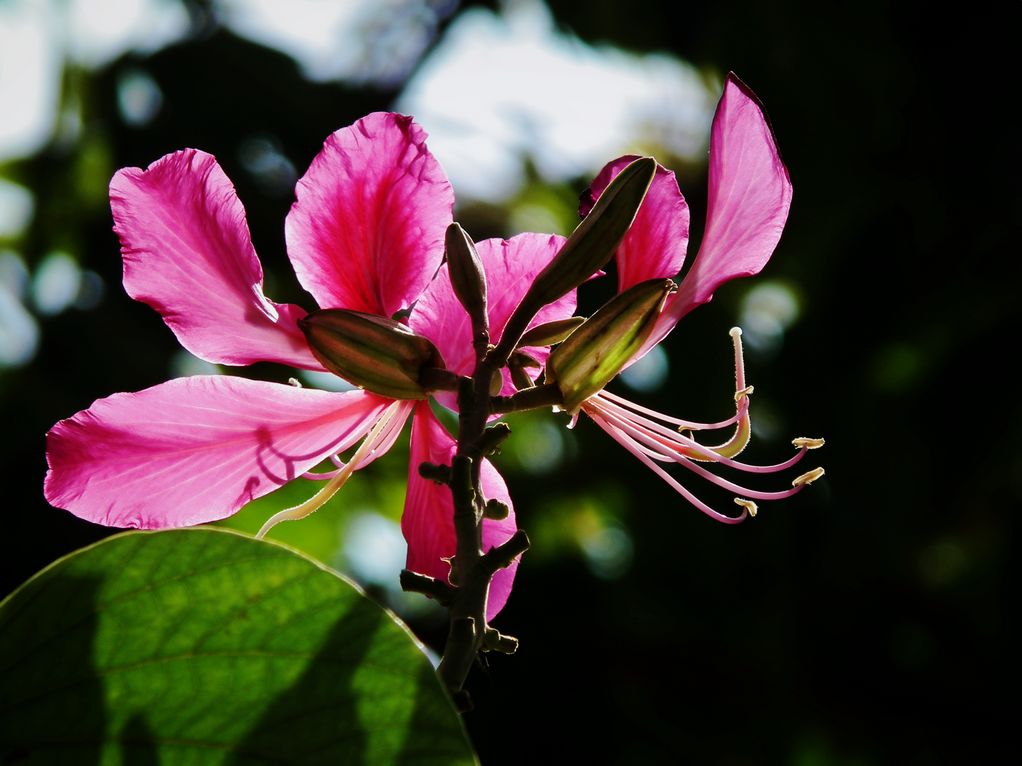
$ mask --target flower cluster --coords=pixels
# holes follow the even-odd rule
[[[728,78],[711,127],[707,215],[703,238],[693,264],[650,324],[645,335],[619,367],[628,367],[661,341],[690,310],[710,300],[715,290],[730,279],[757,274],[767,263],[780,238],[792,199],[792,185],[760,103],[745,84],[732,74]],[[735,415],[716,424],[683,420],[649,410],[600,388],[573,409],[582,412],[692,504],[719,522],[736,523],[758,512],[754,500],[777,500],[792,496],[824,473],[819,467],[797,476],[788,491],[768,492],[743,487],[711,473],[699,463],[713,463],[755,474],[782,472],[796,465],[808,451],[824,445],[822,439],[800,437],[792,441],[798,452],[790,459],[772,466],[751,465],[734,460],[750,439],[749,398],[754,389],[745,380],[740,328],[730,330],[735,354]],[[642,284],[675,276],[681,271],[688,244],[689,210],[672,172],[660,167],[629,231],[616,254],[620,297]],[[660,463],[675,463],[736,494],[735,501],[741,510],[737,515],[725,514],[710,507],[664,470]],[[623,157],[606,165],[582,197],[581,216],[587,214],[608,184],[634,157]],[[718,445],[703,445],[694,435],[734,427],[732,436]],[[550,362],[555,370],[565,343]]]
[[[348,370],[331,364],[313,333],[333,331],[334,311],[340,322],[360,321],[375,332],[397,328],[428,348],[432,372],[445,371],[446,381],[472,375],[476,359],[470,318],[444,258],[445,233],[452,222],[454,194],[442,169],[426,147],[424,131],[407,116],[377,112],[331,135],[299,184],[286,224],[287,251],[299,281],[321,308],[311,315],[296,305],[275,303],[263,293],[263,275],[235,189],[213,157],[194,149],[175,152],[142,169],[122,169],[110,183],[111,206],[123,253],[125,289],[131,297],[155,308],[186,349],[209,362],[235,366],[267,361],[310,370]],[[337,393],[221,375],[176,379],[139,392],[115,394],[56,424],[49,433],[45,495],[52,504],[98,524],[149,529],[194,525],[221,519],[300,475],[324,482],[314,497],[271,518],[260,534],[279,521],[304,517],[329,501],[350,475],[389,450],[411,419],[411,458],[402,528],[408,542],[408,569],[445,581],[456,545],[450,489],[420,476],[420,464],[449,465],[458,444],[430,410],[429,394],[448,407],[458,406],[449,385],[420,386],[414,374],[408,388],[376,387],[354,378],[364,389]],[[791,198],[791,186],[761,109],[748,89],[731,75],[714,119],[711,142],[708,219],[701,250],[675,293],[663,286],[682,266],[688,239],[688,210],[672,173],[659,166],[633,224],[615,255],[621,296],[652,279],[660,283],[619,364],[580,395],[569,372],[592,351],[583,342],[600,312],[553,351],[541,332],[515,357],[531,364],[501,369],[501,397],[510,397],[535,382],[545,366],[548,385],[559,385],[567,409],[585,413],[697,507],[727,522],[755,512],[754,499],[774,499],[791,494],[816,476],[806,473],[786,493],[755,492],[716,478],[701,463],[712,462],[759,473],[790,468],[816,440],[800,440],[797,456],[776,466],[752,467],[733,460],[749,436],[748,398],[736,332],[736,415],[718,424],[690,423],[654,413],[603,390],[607,380],[659,342],[690,309],[706,301],[724,280],[759,272],[778,242]],[[488,338],[494,345],[532,285],[565,244],[561,236],[527,233],[506,240],[490,239],[475,245],[487,287]],[[485,497],[508,506],[507,516],[483,520],[481,541],[484,551],[510,539],[517,527],[506,485],[491,462],[483,460],[478,480]],[[673,461],[734,491],[743,510],[736,516],[721,514],[702,503],[660,466]],[[551,327],[572,317],[577,306],[573,288],[539,308],[527,327]],[[493,575],[486,619],[501,610],[512,587],[515,563]],[[632,157],[611,162],[592,182],[583,216]],[[734,426],[734,437],[715,447],[697,442],[692,433]],[[312,471],[324,459],[334,462],[334,470]],[[339,456],[355,447],[346,463]]]

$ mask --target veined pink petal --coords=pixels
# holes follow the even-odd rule
[[[443,256],[445,230],[452,220],[454,193],[441,167],[425,146],[426,132],[409,117],[387,113],[374,113],[331,135],[296,188],[296,200],[286,220],[287,247],[299,281],[314,296],[321,308],[341,308],[388,316],[411,305],[432,278]]]
[[[727,280],[756,274],[765,266],[780,238],[792,200],[792,188],[787,170],[780,157],[774,136],[758,99],[744,83],[731,72],[716,111],[711,132],[708,189],[707,225],[698,254],[690,270],[665,310],[665,316],[675,322],[694,307],[710,300],[714,291]]]
[[[401,527],[408,544],[407,569],[447,582],[450,569],[444,558],[452,557],[456,551],[456,538],[453,522],[453,502],[449,487],[422,478],[417,470],[421,463],[449,464],[456,450],[455,441],[431,412],[427,404],[418,404],[413,418],[408,488]],[[489,460],[483,460],[480,473],[481,489],[487,499],[496,499],[506,504],[511,511],[505,520],[483,520],[483,551],[501,544],[511,537],[517,529],[513,507],[505,482]],[[497,572],[491,581],[486,618],[490,620],[503,608],[511,591],[518,561]]]
[[[476,247],[486,275],[491,343],[497,343],[509,317],[518,305],[537,275],[553,258],[563,245],[565,238],[557,235],[524,233],[507,240],[491,239],[477,243]],[[448,369],[461,374],[471,374],[474,364],[469,318],[454,293],[445,263],[423,294],[409,317],[409,324],[412,329],[431,340],[440,352]],[[540,310],[530,326],[570,317],[576,309],[576,290],[572,291]],[[526,352],[543,364],[550,353],[548,348],[526,348]],[[509,395],[515,391],[509,372],[505,368],[502,394]],[[437,396],[445,406],[454,407],[454,395],[444,391]],[[528,370],[534,378],[541,371],[540,367]]]
[[[658,165],[655,176],[632,225],[618,249],[615,258],[618,271],[619,293],[640,282],[655,278],[672,278],[680,272],[686,255],[689,232],[689,212],[687,204],[679,189],[674,173]],[[586,216],[607,186],[620,171],[638,157],[624,156],[607,164],[597,176],[582,197],[579,210],[580,217]]]
[[[136,393],[121,393],[96,401],[90,408],[56,424],[47,435],[48,470],[44,492],[49,503],[96,523],[117,527],[156,528],[188,526],[228,517],[249,501],[266,494],[306,471],[325,457],[352,446],[373,426],[390,401],[361,391],[334,393],[224,376],[197,376],[173,380]]]
[[[262,294],[263,272],[250,238],[244,210],[233,186],[212,155],[190,149],[164,156],[144,170],[128,167],[117,172],[110,183],[111,208],[122,247],[125,289],[131,297],[157,309],[183,346],[206,361],[243,366],[258,361],[272,361],[321,371],[296,323],[307,312],[295,305],[273,303]]]

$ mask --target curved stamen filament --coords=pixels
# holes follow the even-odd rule
[[[651,459],[663,462],[674,462],[679,464],[711,482],[729,490],[755,499],[766,500],[780,500],[798,493],[806,482],[796,485],[791,489],[778,492],[770,492],[749,489],[714,474],[700,465],[684,457],[665,455],[656,451],[657,446],[661,446],[663,442],[653,439],[651,443],[647,442],[648,436],[631,424],[604,413],[589,412],[594,419],[605,424],[609,429],[619,430],[633,442],[636,449]],[[795,463],[804,454],[805,449],[795,456]],[[723,459],[716,461],[723,463]]]
[[[710,424],[681,420],[633,403],[606,391],[599,391],[584,402],[581,408],[616,441],[655,473],[673,489],[706,515],[725,523],[734,524],[756,515],[758,508],[754,500],[778,500],[790,497],[823,475],[823,468],[816,468],[795,478],[790,489],[779,491],[752,490],[716,475],[700,464],[713,463],[755,474],[775,473],[792,468],[802,460],[808,450],[823,446],[823,439],[800,437],[791,442],[798,452],[778,464],[759,466],[732,459],[743,450],[751,438],[751,422],[749,416],[749,398],[754,389],[746,383],[740,328],[734,327],[729,333],[734,347],[736,415],[726,420]],[[730,516],[714,509],[696,497],[662,467],[659,463],[676,463],[718,486],[736,493],[734,501],[741,509],[740,516]],[[704,445],[682,432],[719,430],[733,425],[736,429],[730,439],[716,446]]]
[[[729,457],[722,453],[727,445],[743,436],[747,442],[747,431],[741,424],[730,441],[716,447],[701,444],[674,429],[668,428],[651,420],[641,417],[622,406],[604,399],[605,392],[600,392],[585,402],[583,408],[598,409],[609,415],[613,412],[624,421],[637,424],[659,433],[672,443],[672,450],[694,459],[714,462],[723,457]],[[747,400],[742,401],[735,419],[745,416],[748,407]]]
[[[665,423],[669,423],[680,428],[694,431],[709,430],[718,430],[735,424],[741,416],[739,412],[727,419],[714,423],[703,423],[675,418],[648,408],[638,405],[608,391],[604,390],[599,392],[595,396],[605,400],[609,400],[615,404],[634,412],[656,418]]]
[[[722,523],[735,524],[745,520],[749,515],[747,507],[743,506],[741,514],[736,517],[726,515],[714,509],[695,496],[648,456],[643,451],[629,436],[612,425],[602,419],[599,415],[595,415],[594,419],[603,426],[612,438],[649,468],[690,503],[706,515]]]
[[[753,387],[746,384],[743,349],[740,328],[734,327],[730,331],[734,352],[736,413],[732,418],[716,423],[708,424],[682,420],[636,405],[622,398],[604,391],[599,392],[588,400],[587,404],[596,400],[610,408],[616,409],[619,414],[630,420],[635,420],[637,412],[677,426],[679,431],[715,430],[735,424],[735,431],[727,441],[717,445],[700,445],[693,440],[687,442],[688,449],[682,449],[682,454],[695,460],[716,462],[714,455],[726,458],[733,458],[742,452],[751,439],[751,421],[749,417],[749,397],[753,392]]]
[[[322,507],[340,489],[355,470],[366,464],[380,446],[389,446],[397,436],[404,421],[404,417],[395,417],[399,412],[408,410],[410,403],[403,401],[395,401],[385,411],[369,431],[367,435],[352,457],[315,495],[299,505],[281,511],[270,517],[256,534],[256,538],[263,538],[270,529],[282,522],[304,518]]]
[[[330,460],[338,467],[334,470],[320,472],[312,471],[308,471],[302,474],[302,478],[313,480],[326,480],[334,478],[344,469],[346,465],[341,459],[339,455],[331,455]]]
[[[593,411],[598,412],[615,425],[627,431],[634,439],[657,453],[649,452],[650,456],[663,462],[675,462],[685,458],[717,463],[749,473],[775,473],[794,467],[804,456],[808,447],[802,447],[794,456],[780,463],[762,466],[737,461],[714,452],[712,448],[702,445],[683,434],[647,419],[639,418],[621,408],[600,400],[602,393],[587,400],[584,407],[591,416]]]

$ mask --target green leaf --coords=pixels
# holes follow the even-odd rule
[[[475,764],[460,721],[412,634],[346,579],[288,548],[223,530],[208,528],[118,535],[62,559],[35,576],[0,604],[0,763],[321,764]]]

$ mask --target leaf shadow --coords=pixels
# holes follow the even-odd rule
[[[355,676],[372,645],[374,636],[382,621],[390,619],[385,612],[367,599],[359,598],[331,629],[314,658],[289,689],[278,695],[244,740],[238,743],[228,763],[234,766],[267,762],[309,765],[322,764],[356,764],[365,763],[367,736],[359,717],[358,696],[361,692],[354,688]]]
[[[0,619],[0,764],[72,763],[88,766],[100,763],[107,715],[103,688],[95,667],[94,648],[98,622],[96,601],[102,579],[54,573],[49,577],[30,581],[7,603]],[[39,640],[30,647],[15,643],[25,636],[39,636]],[[55,645],[61,650],[56,656],[50,651]]]
[[[120,737],[121,758],[124,766],[159,766],[160,762],[155,743],[155,734],[142,714],[137,713],[128,720],[121,732]]]

